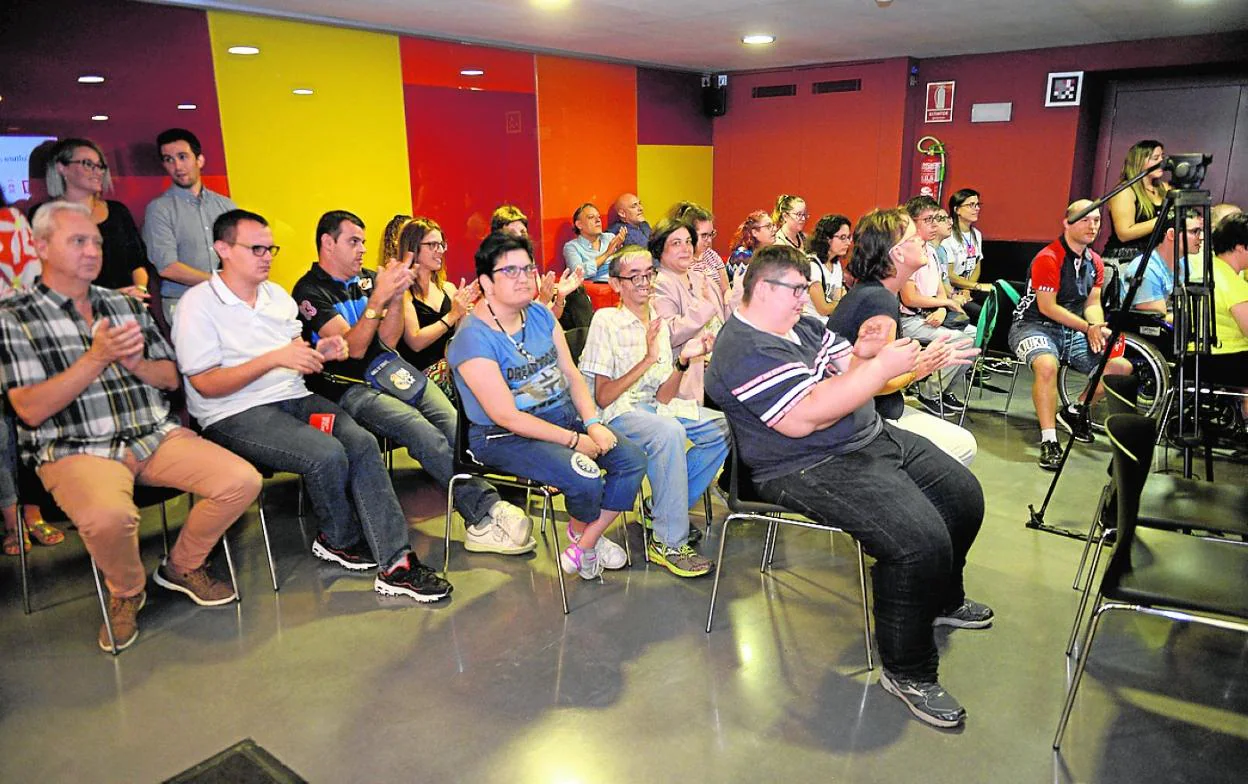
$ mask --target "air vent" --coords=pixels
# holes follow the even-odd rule
[[[797,92],[796,84],[785,84],[779,85],[757,86],[752,88],[752,98],[765,98],[788,97],[795,96]]]
[[[861,90],[861,79],[847,79],[840,80],[816,82],[812,84],[812,93],[817,94],[855,92]]]

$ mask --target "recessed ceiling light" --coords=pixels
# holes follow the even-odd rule
[[[103,114],[92,115],[91,119],[94,121],[105,121],[109,120],[109,115]]]
[[[459,72],[461,76],[473,77],[480,76],[484,75],[484,70],[480,69],[464,69]]]
[[[82,75],[77,78],[78,83],[83,84],[97,84],[102,83],[106,80],[103,76],[95,75]]]
[[[314,94],[314,90],[307,88],[297,88],[292,90],[293,94],[298,95],[310,95]]]
[[[742,37],[742,43],[749,45],[765,45],[774,43],[776,39],[775,36],[767,34],[750,34]]]
[[[176,108],[179,110],[196,110],[198,105],[191,103],[181,103],[183,104],[178,104]]]
[[[258,47],[246,45],[240,45],[236,46],[232,46],[227,49],[228,53],[239,55],[256,55],[260,53],[260,49]]]

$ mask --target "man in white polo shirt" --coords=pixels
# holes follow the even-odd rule
[[[244,210],[233,210],[218,217],[213,228],[214,248],[222,261],[221,269],[186,293],[176,311],[173,335],[179,367],[186,379],[187,406],[203,427],[204,436],[263,466],[301,475],[322,527],[313,545],[314,555],[354,571],[379,567],[374,587],[382,595],[402,595],[427,603],[450,594],[452,587],[411,553],[407,522],[388,477],[375,438],[334,403],[307,390],[302,376],[320,371],[325,361],[345,358],[348,349],[341,336],[322,340],[314,350],[302,339],[295,301],[278,285],[268,280],[272,259],[278,250],[264,217]]]

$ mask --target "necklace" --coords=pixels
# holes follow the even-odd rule
[[[524,331],[527,324],[524,311],[520,312],[521,327],[520,332],[520,340],[516,340],[503,326],[497,317],[490,303],[487,301],[486,306],[499,329],[524,359],[531,363],[537,363],[539,360],[526,350],[523,345]]]

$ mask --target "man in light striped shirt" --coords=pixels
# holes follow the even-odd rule
[[[966,555],[981,525],[985,506],[979,483],[966,468],[924,438],[880,420],[872,399],[891,379],[915,369],[920,346],[910,339],[888,341],[889,318],[876,316],[863,324],[855,346],[827,329],[816,319],[802,316],[803,297],[808,287],[809,261],[795,248],[776,244],[757,252],[745,273],[742,305],[720,332],[706,377],[706,395],[719,403],[732,426],[738,448],[761,498],[850,533],[876,561],[873,583],[877,642],[883,664],[882,687],[900,698],[917,718],[936,727],[954,727],[964,722],[965,710],[937,681],[938,657],[932,626],[983,628],[991,625],[993,610],[964,596],[962,576]],[[909,253],[906,242],[922,243],[910,222],[892,211],[867,215],[879,228],[863,232],[859,249],[869,253],[877,242],[887,254]]]

